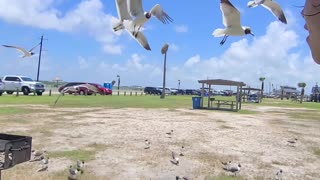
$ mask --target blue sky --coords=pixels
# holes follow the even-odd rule
[[[165,11],[174,19],[174,23],[165,25],[154,18],[146,25],[144,31],[152,50],[151,52],[146,51],[125,32],[115,34],[112,30],[112,25],[117,22],[118,17],[114,0],[30,0],[26,1],[16,0],[1,0],[0,5],[0,35],[2,44],[18,45],[26,48],[30,48],[39,42],[42,34],[49,40],[44,40],[44,48],[40,80],[52,80],[56,75],[67,81],[89,81],[101,83],[115,79],[118,73],[121,77],[121,83],[125,85],[160,86],[162,81],[163,55],[159,52],[164,43],[169,43],[167,71],[167,86],[176,87],[179,79],[183,88],[199,88],[198,79],[226,79],[243,81],[252,87],[260,86],[259,77],[265,76],[267,87],[270,82],[275,86],[286,85],[296,86],[297,82],[306,82],[309,90],[318,80],[316,75],[320,66],[313,62],[305,39],[308,33],[303,29],[304,21],[300,14],[301,8],[293,7],[303,5],[302,2],[290,2],[283,0],[276,1],[283,7],[288,21],[288,25],[281,24],[270,12],[262,7],[250,9],[246,7],[247,1],[231,1],[240,11],[243,25],[250,26],[255,36],[229,37],[224,45],[220,47],[221,38],[216,38],[211,35],[214,29],[223,27],[219,1],[215,0],[202,0],[200,4],[195,1],[184,1],[150,0],[144,1],[144,10],[149,10],[157,3],[161,4]],[[0,51],[1,61],[0,76],[7,74],[27,75],[35,79],[37,70],[38,56],[26,59],[19,58],[20,53],[14,50],[1,47]]]

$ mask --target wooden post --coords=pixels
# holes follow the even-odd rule
[[[49,92],[49,96],[51,96],[52,90],[50,88]]]
[[[211,84],[209,84],[208,95],[208,109],[210,106],[210,94],[211,88]]]
[[[124,96],[126,96],[126,91],[124,91]]]
[[[202,83],[201,96],[201,102],[200,107],[203,108],[203,105],[204,101],[203,103],[204,95],[204,83]]]
[[[135,92],[135,96],[137,96],[137,92]]]
[[[143,96],[143,92],[141,92],[141,96]]]
[[[130,91],[130,96],[132,96],[132,91]]]
[[[239,96],[239,86],[237,86],[237,90],[236,101],[236,111],[240,110],[239,109],[239,98],[238,100]]]
[[[117,93],[118,97],[120,94],[119,90]]]
[[[240,91],[239,104],[239,110],[241,110],[242,106],[242,86],[240,86]]]
[[[19,89],[17,89],[16,94],[16,96],[19,96]]]

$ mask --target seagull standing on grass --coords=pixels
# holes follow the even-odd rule
[[[254,35],[251,31],[251,28],[247,26],[242,26],[241,23],[241,19],[239,10],[234,7],[229,0],[221,0],[220,7],[223,17],[223,23],[226,28],[224,29],[217,29],[213,32],[213,36],[216,37],[223,37],[222,42],[221,40],[220,45],[223,45],[227,39],[229,35],[232,36],[241,36],[249,34]]]
[[[146,149],[150,149],[150,144],[152,143],[148,140],[145,140],[146,147],[144,148]]]
[[[21,58],[30,57],[34,55],[36,53],[32,52],[38,45],[39,47],[39,44],[36,45],[36,46],[32,48],[28,51],[25,49],[21,47],[8,45],[2,45],[5,47],[10,48],[14,48],[23,53],[23,57],[22,55]]]
[[[120,22],[116,24],[113,28],[114,31],[117,31],[125,29],[141,46],[150,51],[151,49],[147,39],[143,33],[141,32],[135,32],[135,24],[133,20],[133,19],[129,13],[128,7],[127,0],[116,0],[116,2],[117,10],[120,21]]]
[[[297,142],[297,140],[299,139],[295,138],[291,140],[286,141],[290,144],[288,145],[294,146]]]
[[[223,169],[230,172],[234,173],[235,177],[236,175],[237,174],[235,173],[240,172],[241,166],[240,162],[239,164],[229,164],[225,167]]]
[[[80,168],[76,168],[76,169],[72,167],[74,166],[70,165],[69,170],[69,174],[68,179],[79,179],[77,178],[79,174],[83,174],[83,172]]]
[[[275,179],[276,180],[282,180],[282,174],[283,172],[281,168],[276,174]]]
[[[256,6],[261,5],[267,9],[271,12],[272,12],[274,16],[278,18],[282,23],[287,24],[287,21],[283,11],[280,5],[274,1],[272,0],[252,0],[254,1],[249,1],[247,5],[248,5],[249,8],[258,7]]]
[[[83,169],[83,168],[85,164],[86,163],[82,160],[77,160],[77,168],[82,169]]]
[[[176,155],[176,153],[172,152],[172,158],[171,163],[176,164],[174,165],[179,165],[179,159]]]

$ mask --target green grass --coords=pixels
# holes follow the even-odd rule
[[[119,96],[115,95],[111,96],[81,96],[65,95],[60,98],[56,106],[57,108],[62,107],[95,107],[118,108],[167,108],[171,109],[182,108],[192,108],[192,96],[168,96],[164,99],[162,99],[158,96],[122,96],[124,95]],[[52,106],[56,99],[57,95],[50,96],[46,95],[40,96],[21,96],[17,97],[10,95],[4,95],[0,97],[0,105],[21,104],[48,105]],[[316,110],[320,110],[320,103],[309,102],[305,102],[301,104],[286,100],[268,99],[264,98],[262,103],[256,103],[255,106],[274,106],[283,107],[304,108]],[[13,113],[27,112],[25,110],[17,108],[18,109],[6,108],[0,108],[0,113]],[[215,96],[216,100],[235,100],[235,97]],[[245,107],[246,103],[243,103],[242,111],[238,112],[245,114],[254,114]],[[206,107],[207,101],[207,96],[204,99],[204,104]]]
[[[21,114],[30,113],[34,111],[26,109],[25,108],[15,107],[0,107],[0,115],[6,115]],[[1,103],[0,104],[4,103],[3,102],[2,98],[1,100]]]
[[[63,157],[68,158],[75,161],[77,160],[81,160],[86,161],[94,160],[95,158],[96,153],[103,150],[107,148],[107,146],[102,144],[97,144],[96,143],[88,145],[88,149],[84,148],[86,150],[81,150],[63,151],[59,151],[49,152],[49,157],[54,158],[61,158]]]
[[[247,115],[253,114],[257,114],[258,112],[257,111],[247,110],[241,109],[243,110],[238,111],[239,114],[249,114]]]
[[[320,158],[320,148],[313,148],[313,150],[314,154]]]
[[[319,122],[320,118],[320,113],[316,112],[305,112],[301,111],[303,112],[290,112],[286,113],[291,119],[306,120],[318,120]]]

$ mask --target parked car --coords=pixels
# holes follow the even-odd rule
[[[171,93],[171,95],[177,95],[178,89],[173,88],[169,88]]]
[[[34,92],[39,96],[41,96],[44,91],[45,93],[45,88],[43,83],[34,81],[30,78],[25,76],[9,75],[5,75],[1,80],[2,87],[2,91],[6,91],[7,94],[13,94],[13,92],[20,91],[18,92],[23,92],[24,95],[30,95],[28,94]]]
[[[171,93],[170,89],[169,88],[165,88],[165,93],[166,95],[170,95]],[[163,88],[161,87],[156,88],[159,89],[161,91],[161,95],[162,93]]]
[[[148,94],[152,94],[161,95],[162,92],[157,88],[155,87],[145,87],[144,89],[144,93]]]
[[[57,90],[61,93],[63,89],[65,89],[64,93],[72,94],[76,93],[77,94],[84,95],[87,91],[87,95],[92,95],[94,92],[91,90],[85,87],[81,87],[81,85],[79,88],[79,85],[83,84],[87,84],[83,82],[71,82],[66,84],[65,85],[60,87],[60,88]]]
[[[248,96],[247,100],[248,102],[259,103],[259,98],[257,94],[252,94]]]
[[[106,88],[99,84],[93,83],[89,83],[89,84],[94,86],[99,89],[99,93],[103,95],[112,95],[112,90],[108,88]]]
[[[180,89],[177,90],[177,95],[185,95],[186,94],[186,90]]]
[[[0,79],[0,95],[1,97],[4,91],[3,88],[4,88],[1,78]]]

